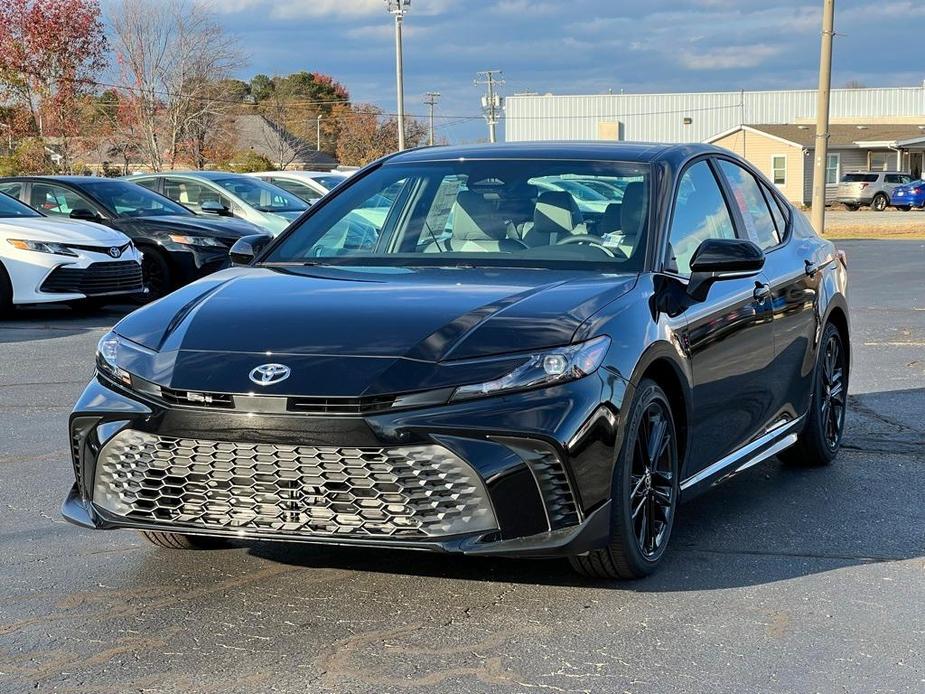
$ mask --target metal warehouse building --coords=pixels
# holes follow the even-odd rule
[[[674,142],[714,141],[744,126],[794,125],[811,126],[815,123],[816,90],[789,90],[647,94],[559,95],[519,94],[507,97],[505,104],[505,139],[510,141],[553,140],[612,140]],[[835,184],[843,170],[862,168],[921,172],[921,148],[925,142],[925,88],[921,87],[844,89],[832,89],[830,118],[833,124],[855,124],[863,126],[902,126],[904,133],[898,143],[885,142],[871,143],[865,132],[859,132],[856,140],[841,144],[844,150],[854,147],[857,151],[831,158],[826,183]],[[780,164],[779,154],[794,156],[792,152],[779,153],[757,149],[752,153],[746,149],[742,153],[771,178],[775,175],[773,164]],[[803,192],[811,189],[811,180],[802,174],[789,178],[786,194],[797,203],[807,203]],[[915,136],[919,131],[922,136],[921,144]],[[760,160],[751,157],[761,151]],[[803,147],[803,155],[809,155],[808,148]]]

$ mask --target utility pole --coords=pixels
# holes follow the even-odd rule
[[[435,143],[435,118],[434,114],[435,110],[435,106],[441,94],[437,92],[430,91],[425,93],[423,102],[429,106],[429,146],[433,146]]]
[[[385,0],[388,12],[394,16],[395,22],[396,79],[397,103],[398,151],[405,150],[404,96],[403,81],[403,58],[402,35],[402,25],[403,19],[409,8],[411,0]]]
[[[318,114],[316,118],[316,131],[317,151],[321,151],[321,126],[322,114]]]
[[[501,70],[493,69],[479,72],[475,81],[476,86],[486,85],[486,95],[482,97],[482,106],[489,129],[489,142],[496,143],[496,127],[500,115],[502,103],[502,97],[496,93],[496,88],[505,84]]]
[[[831,80],[832,46],[834,31],[834,22],[835,0],[824,0],[819,77],[817,104],[812,203],[811,214],[813,226],[818,234],[824,233],[827,164],[828,154],[830,90]]]

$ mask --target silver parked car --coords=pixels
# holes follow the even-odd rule
[[[912,176],[906,173],[875,171],[859,171],[844,174],[839,183],[836,194],[835,201],[844,204],[849,210],[857,210],[859,207],[869,205],[873,210],[882,211],[890,204],[890,196],[893,188],[912,182]]]
[[[326,172],[310,171],[269,171],[251,173],[247,175],[255,177],[284,189],[310,203],[315,202],[349,177],[351,173],[335,171]]]
[[[207,214],[238,217],[258,226],[276,236],[309,207],[308,203],[284,189],[248,175],[217,171],[172,172],[132,175],[128,180],[161,194],[199,214]]]

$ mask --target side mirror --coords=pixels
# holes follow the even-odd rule
[[[70,212],[69,217],[72,219],[84,221],[97,222],[100,220],[100,216],[95,212],[87,208],[75,208]]]
[[[214,214],[220,216],[232,216],[231,211],[224,205],[220,201],[210,200],[208,201],[204,201],[200,206],[201,213],[210,214]]]
[[[698,247],[692,256],[690,264],[691,274],[686,293],[696,301],[704,301],[713,282],[746,277],[756,274],[762,270],[765,260],[763,250],[751,241],[737,239],[706,239]]]
[[[237,240],[229,251],[230,261],[235,265],[249,265],[253,262],[254,258],[262,252],[273,238],[272,236],[265,234],[256,234],[243,237]]]

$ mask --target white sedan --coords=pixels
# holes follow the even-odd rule
[[[257,172],[248,174],[284,189],[311,204],[315,202],[349,177],[352,172],[331,171],[327,172],[309,171],[296,171],[277,171]]]
[[[75,306],[92,306],[143,292],[141,255],[129,238],[122,233],[94,223],[48,217],[4,194],[0,194],[0,314],[14,305],[56,302],[67,302]]]

